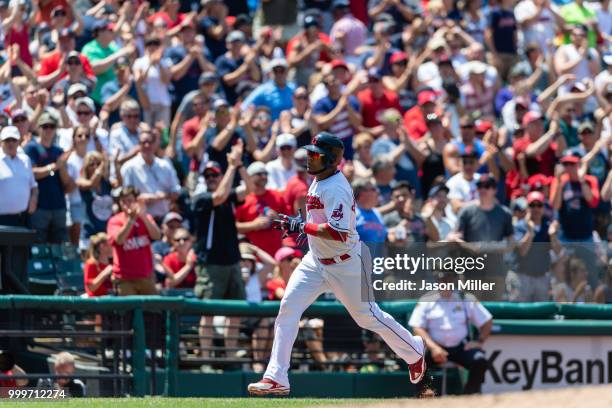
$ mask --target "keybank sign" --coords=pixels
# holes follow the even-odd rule
[[[490,365],[485,377],[484,392],[500,392],[561,387],[580,385],[612,384],[612,338],[603,336],[561,336],[493,335],[484,345]]]

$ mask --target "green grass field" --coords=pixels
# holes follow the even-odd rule
[[[167,407],[180,408],[273,408],[313,407],[329,405],[341,405],[354,407],[360,404],[372,403],[382,401],[375,399],[332,399],[310,398],[192,398],[101,398],[77,399],[57,400],[0,400],[0,407],[11,407],[26,408],[30,407],[41,408],[57,408],[61,407],[78,408],[163,408]]]

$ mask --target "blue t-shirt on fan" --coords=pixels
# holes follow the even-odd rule
[[[41,179],[37,180],[39,191],[39,195],[38,208],[46,210],[57,210],[66,208],[66,201],[58,169],[53,176],[48,176]],[[43,167],[56,162],[60,156],[65,152],[62,149],[54,145],[47,148],[37,142],[32,141],[24,148],[25,152],[30,158],[32,163],[32,167]]]
[[[372,257],[379,257],[384,255],[384,246],[387,235],[387,231],[381,215],[376,209],[365,209],[357,207],[356,210],[356,228],[360,238],[368,247],[370,250]]]

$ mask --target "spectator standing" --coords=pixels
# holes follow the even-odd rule
[[[145,42],[145,55],[135,61],[133,67],[136,77],[144,77],[144,85],[149,103],[148,108],[144,112],[144,120],[149,126],[154,127],[159,120],[166,125],[170,123],[171,115],[171,99],[169,89],[172,74],[171,72],[172,60],[163,57],[164,50],[161,39],[157,37],[148,37]]]
[[[334,134],[342,140],[344,145],[344,158],[352,161],[354,152],[352,147],[355,130],[361,126],[362,120],[360,113],[360,106],[357,98],[353,95],[348,85],[343,93],[341,80],[333,72],[324,77],[324,81],[327,89],[328,94],[317,101],[313,107],[312,112],[316,126],[322,130],[326,130]]]
[[[66,28],[58,31],[58,45],[55,50],[45,55],[40,61],[40,67],[37,74],[40,83],[47,86],[52,85],[57,81],[65,78],[68,80],[62,87],[66,92],[70,84],[81,82],[88,87],[90,92],[93,88],[95,77],[91,64],[88,58],[76,50],[76,34],[71,28]]]
[[[298,214],[298,209],[302,209],[302,214],[306,214],[306,208],[305,208],[308,189],[313,180],[312,176],[308,174],[306,170],[307,160],[307,151],[301,147],[294,154],[294,163],[296,174],[288,180],[284,193],[284,198],[286,203],[292,210],[291,214],[296,215]]]
[[[265,165],[261,162],[254,162],[247,169],[248,176],[252,178],[253,190],[245,199],[244,204],[236,209],[236,221],[238,232],[245,234],[248,240],[254,245],[264,250],[271,255],[275,254],[278,249],[282,246],[282,232],[272,228],[272,220],[277,218],[279,213],[286,214],[291,212],[281,193],[275,190],[267,189],[268,175]]]
[[[589,42],[587,38],[587,27],[583,25],[577,25],[572,28],[571,33],[571,42],[560,46],[557,50],[554,57],[554,66],[559,75],[564,74],[574,74],[576,83],[587,79],[593,79],[601,70],[600,56],[596,49]]]
[[[194,83],[198,81],[203,72],[208,72],[215,71],[215,66],[210,62],[210,56],[204,46],[197,41],[195,27],[192,23],[182,24],[178,37],[178,43],[165,50],[164,56],[172,61],[170,69],[172,76],[172,89],[173,111],[175,111],[183,99],[192,89]]]
[[[192,104],[195,115],[183,123],[182,130],[182,142],[183,150],[190,159],[189,166],[189,172],[187,184],[190,191],[194,190],[198,182],[199,170],[202,161],[207,148],[206,144],[205,135],[208,127],[212,125],[213,116],[210,110],[210,102],[203,93],[199,93],[192,99]]]
[[[70,151],[66,152],[52,143],[56,136],[57,121],[51,114],[44,112],[38,120],[39,134],[39,141],[33,140],[24,148],[32,163],[34,175],[38,183],[40,196],[45,198],[39,201],[37,210],[31,215],[32,226],[37,232],[37,238],[39,242],[48,243],[62,243],[67,239],[65,194],[70,193],[76,186],[68,173],[66,164]]]
[[[159,145],[159,140],[152,132],[144,131],[139,134],[140,150],[139,154],[128,161],[121,169],[121,174],[124,186],[134,186],[140,193],[138,199],[143,201],[146,205],[148,213],[161,221],[164,215],[169,212],[171,203],[177,199],[180,187],[176,172],[172,166],[167,160],[156,157],[155,154]]]
[[[353,148],[355,152],[352,163],[355,171],[354,178],[372,178],[372,168],[373,158],[371,153],[371,149],[374,141],[373,137],[369,133],[363,132],[356,135],[353,142]]]
[[[329,37],[324,33],[320,31],[320,24],[318,18],[312,15],[306,15],[302,22],[303,31],[292,38],[287,44],[286,53],[289,65],[294,70],[291,73],[291,79],[300,86],[308,86],[311,75],[316,72],[317,67],[323,63],[332,61],[330,56],[333,52]]]
[[[139,193],[133,186],[122,187],[119,197],[120,212],[111,217],[108,222],[107,233],[109,241],[113,248],[113,278],[117,283],[117,292],[119,296],[140,295],[150,295],[157,294],[153,271],[153,259],[151,242],[161,238],[161,233],[152,216],[146,213],[146,206],[138,200]]]
[[[414,139],[419,139],[427,133],[428,129],[426,119],[427,115],[435,114],[436,106],[436,94],[430,90],[424,90],[418,93],[417,98],[418,103],[404,113],[404,125],[410,137]]]
[[[333,17],[335,21],[330,32],[330,38],[333,44],[338,44],[343,55],[349,60],[355,60],[356,54],[358,47],[364,44],[367,38],[367,29],[365,25],[351,14],[350,9],[350,2],[347,0],[334,0],[331,5]]]
[[[162,0],[160,9],[148,17],[147,20],[150,23],[154,23],[159,20],[163,20],[168,30],[168,35],[171,36],[175,35],[179,32],[181,28],[189,24],[191,20],[191,16],[187,16],[183,13],[178,12],[181,4],[179,0]]]
[[[84,281],[86,292],[89,297],[105,296],[111,294],[112,290],[111,276],[113,267],[112,262],[112,247],[109,243],[106,233],[100,232],[91,237],[89,243],[88,257],[84,265]]]
[[[513,146],[515,162],[523,178],[527,178],[532,175],[540,173],[546,176],[553,176],[556,158],[560,156],[565,148],[565,140],[559,131],[558,121],[553,120],[550,125],[548,131],[544,134],[544,126],[542,117],[538,112],[530,111],[525,114],[522,120],[522,124],[525,129],[525,135],[515,140]]]
[[[514,0],[502,0],[499,5],[491,9],[488,24],[485,33],[485,42],[492,55],[492,61],[498,70],[501,78],[506,79],[511,68],[516,63],[518,58],[517,49],[517,25],[513,10]]]
[[[490,174],[485,174],[480,177],[476,183],[478,191],[478,199],[476,203],[471,203],[463,208],[459,214],[457,228],[464,241],[469,242],[494,242],[506,240],[511,244],[514,232],[512,224],[512,216],[509,210],[496,202],[495,194],[497,187],[497,183],[494,177]]]
[[[356,226],[360,239],[369,247],[372,258],[383,257],[385,254],[385,244],[387,235],[387,231],[382,216],[379,211],[375,208],[378,203],[378,191],[376,187],[370,180],[358,179],[352,183],[356,204]]]
[[[428,226],[428,221],[423,218],[417,211],[417,205],[415,201],[415,192],[413,187],[405,182],[399,182],[393,189],[392,193],[393,211],[384,216],[385,225],[388,230],[389,252],[389,256],[405,253],[407,249],[411,247],[416,243],[424,243],[430,238],[431,232]]]
[[[91,95],[92,99],[99,104],[103,103],[100,92],[103,86],[108,82],[116,79],[116,75],[112,68],[118,59],[125,56],[126,57],[134,53],[135,47],[132,43],[122,48],[118,48],[114,41],[113,27],[107,20],[98,20],[93,27],[94,39],[88,43],[83,47],[82,52],[91,62],[93,71],[97,78],[95,87]]]
[[[580,166],[582,167],[581,171],[585,171],[588,174],[597,178],[598,186],[602,186],[602,191],[611,168],[609,161],[610,157],[610,153],[606,145],[606,143],[609,147],[610,139],[605,139],[601,137],[601,130],[598,126],[599,134],[594,133],[596,130],[593,124],[589,122],[582,122],[578,128],[578,136],[580,140],[580,144],[572,149],[573,152],[577,153],[583,157]],[[607,234],[607,229],[610,224],[610,200],[605,200],[602,196],[594,214],[594,226],[600,237],[605,237]]]
[[[476,184],[480,178],[480,174],[476,173],[478,165],[476,149],[466,148],[460,155],[460,172],[451,177],[446,184],[449,190],[448,197],[450,202],[452,213],[457,214],[465,206],[475,203],[478,198],[479,191]]]
[[[88,247],[89,237],[95,234],[106,231],[106,225],[113,213],[113,200],[111,194],[113,186],[110,180],[110,166],[108,161],[104,155],[97,151],[86,153],[83,163],[82,170],[76,182],[84,208],[84,216],[80,236],[79,245],[82,250]],[[120,177],[114,185],[119,187],[122,183]]]
[[[434,184],[428,193],[428,199],[422,208],[421,217],[425,220],[427,232],[429,240],[434,242],[445,241],[450,233],[455,229],[455,222],[446,215],[446,209],[449,203],[448,197],[449,189],[445,184]]]
[[[141,118],[140,107],[137,101],[132,99],[127,99],[121,103],[120,112],[121,122],[113,127],[110,133],[109,140],[109,151],[111,157],[117,157],[118,162],[121,166],[126,162],[134,157],[140,152],[141,148],[139,142]],[[113,167],[113,171],[118,170]]]
[[[550,0],[521,0],[516,6],[514,10],[515,18],[522,34],[522,44],[526,45],[533,42],[537,43],[546,56],[548,52],[548,46],[547,41],[556,37],[557,26],[563,26],[563,19],[551,5]]]
[[[246,153],[252,154],[255,149],[255,142],[249,138],[243,127],[252,119],[252,111],[249,111],[240,118],[241,112],[238,107],[230,108],[228,102],[222,99],[218,99],[213,103],[212,110],[214,117],[213,125],[209,125],[205,133],[205,138],[207,147],[208,159],[216,162],[220,164],[221,168],[225,171],[228,165],[227,160],[227,154],[230,153],[232,146],[239,143],[239,140],[244,144]]]
[[[198,32],[204,36],[206,46],[211,54],[212,60],[214,60],[226,51],[224,39],[229,31],[229,27],[226,20],[228,9],[222,0],[204,0],[202,3],[203,8],[198,20]]]
[[[443,125],[440,118],[435,114],[429,114],[426,118],[426,125],[430,136],[419,142],[418,148],[424,157],[420,167],[422,172],[419,182],[420,182],[422,195],[426,198],[434,182],[440,176],[444,177],[448,174],[452,174],[451,170],[445,168],[443,155],[444,149],[450,138],[450,133]]]
[[[496,284],[496,288],[503,288],[506,277],[506,269],[503,254],[510,252],[514,249],[512,215],[507,208],[497,203],[496,197],[497,189],[497,182],[492,174],[483,174],[476,183],[478,190],[478,201],[462,208],[458,215],[457,230],[449,240],[456,240],[474,244],[475,246],[465,245],[475,251],[470,253],[486,257],[485,267],[479,272]],[[494,293],[485,293],[480,296],[494,296]]]
[[[298,147],[302,147],[310,143],[312,136],[313,121],[312,120],[312,110],[309,103],[309,96],[308,91],[305,87],[301,86],[296,89],[293,98],[293,107],[289,110],[282,111],[279,120],[281,133],[290,133],[296,137]]]
[[[423,154],[417,147],[415,142],[408,137],[407,133],[401,124],[401,113],[393,107],[382,112],[379,118],[382,130],[381,134],[377,140],[372,144],[371,153],[374,159],[383,156],[389,158],[395,165],[396,169],[395,178],[398,180],[404,180],[409,182],[415,189],[417,197],[421,196],[420,184],[417,173],[425,158]]]
[[[85,157],[87,153],[87,144],[89,137],[88,129],[80,126],[73,131],[72,151],[68,157],[66,165],[68,174],[75,185],[81,173],[83,166]],[[79,189],[75,187],[66,197],[67,205],[68,209],[67,214],[67,221],[69,237],[69,241],[74,245],[78,245],[81,227],[85,217],[85,207],[81,197]]]
[[[596,22],[596,13],[594,9],[585,4],[584,0],[575,0],[568,3],[560,8],[560,14],[566,25],[578,25],[580,24],[585,25]],[[597,34],[596,25],[590,27],[588,31],[588,41],[589,47],[595,47],[597,42]],[[571,41],[570,36],[566,33],[563,42],[568,43]]]
[[[29,67],[33,67],[33,59],[29,49],[30,37],[29,39],[30,27],[34,21],[35,14],[38,10],[38,4],[34,5],[32,12],[29,16],[26,8],[27,4],[23,2],[16,1],[11,3],[12,7],[11,14],[2,23],[5,33],[4,40],[5,48],[8,49],[14,44],[18,45],[19,53],[19,58]]]
[[[544,206],[547,200],[541,192],[533,191],[528,194],[527,199],[528,206],[525,218],[517,221],[514,226],[514,239],[517,243],[517,264],[515,272],[509,272],[507,284],[509,291],[509,300],[523,302],[540,302],[549,300],[550,280],[548,274],[551,268],[550,253],[551,248],[557,255],[561,249],[557,236],[559,225],[558,221],[552,221],[544,215]]]
[[[361,112],[363,120],[363,126],[369,128],[375,128],[382,124],[381,119],[382,113],[386,112],[390,109],[396,109],[400,120],[401,118],[399,111],[402,109],[399,103],[399,98],[396,92],[386,89],[383,84],[382,79],[382,72],[377,68],[372,68],[368,70],[368,85],[365,90],[359,92],[358,97],[361,107]]]
[[[273,120],[276,121],[283,110],[291,109],[293,105],[292,96],[296,88],[295,84],[287,81],[288,66],[287,61],[283,58],[274,58],[268,64],[267,68],[272,74],[272,78],[255,88],[242,104],[243,110],[252,105],[257,106],[264,106],[269,109]]]
[[[283,133],[276,137],[276,148],[278,156],[276,159],[271,161],[266,164],[266,169],[268,173],[268,181],[267,188],[277,190],[283,192],[285,189],[290,178],[296,174],[296,171],[293,158],[297,147],[297,142],[294,136],[288,133]]]
[[[215,64],[227,101],[232,105],[236,103],[238,98],[237,88],[240,83],[247,80],[256,81],[261,81],[261,73],[259,69],[257,58],[261,47],[260,42],[243,56],[243,50],[246,39],[244,34],[240,31],[232,31],[226,38],[227,51],[216,59]]]
[[[599,189],[596,177],[586,174],[581,174],[579,167],[581,157],[576,153],[569,151],[560,159],[564,171],[558,173],[552,182],[550,196],[551,205],[559,212],[559,219],[561,226],[561,232],[560,241],[565,242],[593,242],[593,234],[594,228],[593,213],[599,202]]]
[[[74,113],[77,119],[75,126],[80,127],[85,136],[85,143],[86,152],[97,150],[104,153],[108,152],[109,144],[109,135],[107,130],[99,126],[100,122],[99,118],[95,116],[95,105],[92,99],[88,97],[83,97],[75,100],[74,105]],[[58,129],[58,144],[65,152],[73,147],[73,143],[75,132],[73,127]]]
[[[6,126],[0,132],[0,142],[2,146],[0,153],[0,196],[12,198],[1,200],[0,209],[0,225],[25,227],[29,226],[29,218],[36,211],[38,200],[38,186],[32,168],[31,161],[27,154],[19,151],[20,134],[15,126]]]
[[[210,161],[206,164],[203,174],[208,191],[195,195],[192,200],[193,219],[196,241],[193,249],[197,257],[196,264],[196,281],[195,292],[197,297],[205,299],[245,299],[245,290],[240,267],[240,255],[236,222],[238,218],[238,211],[234,214],[234,206],[241,204],[250,188],[251,183],[242,163],[243,143],[236,143],[227,155],[228,168],[224,173],[219,163]],[[202,356],[208,357],[212,341],[212,316],[203,316],[200,322],[200,344]],[[226,347],[236,347],[238,332],[237,327],[229,327],[226,333]],[[237,170],[248,186],[231,188]],[[239,324],[239,319],[230,318],[228,324],[231,326]]]

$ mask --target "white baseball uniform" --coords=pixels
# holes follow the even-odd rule
[[[299,322],[303,312],[321,294],[331,290],[345,307],[359,326],[378,333],[395,353],[409,364],[417,362],[423,354],[424,344],[421,338],[413,336],[389,314],[381,310],[373,300],[373,290],[369,288],[363,292],[367,301],[362,300],[362,278],[368,283],[372,268],[369,250],[360,240],[356,230],[355,205],[352,189],[348,181],[341,172],[337,173],[321,181],[314,181],[310,187],[306,200],[307,222],[320,224],[327,222],[335,230],[346,233],[348,237],[345,242],[323,239],[308,235],[309,251],[289,279],[275,324],[273,345],[270,360],[263,378],[271,379],[282,385],[289,387],[288,372],[290,365],[291,351],[297,335]],[[319,259],[335,259],[336,263],[325,265]],[[341,255],[349,255],[349,259],[341,260]]]

